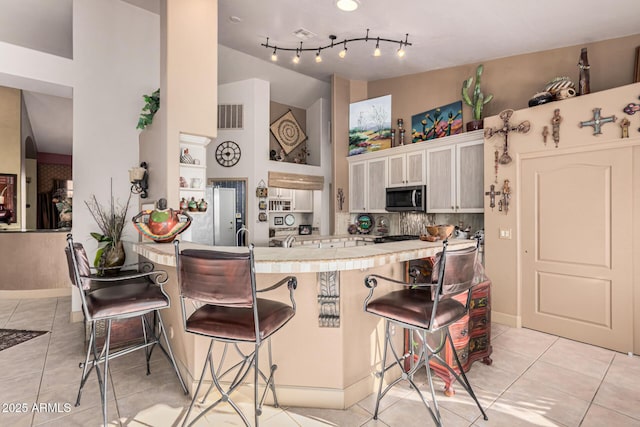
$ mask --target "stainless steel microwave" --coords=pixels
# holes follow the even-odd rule
[[[386,210],[391,212],[404,211],[413,211],[426,212],[426,186],[422,185],[420,186],[390,187],[386,189]]]

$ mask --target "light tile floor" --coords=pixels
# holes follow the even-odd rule
[[[510,328],[499,324],[492,324],[493,365],[489,366],[476,362],[467,374],[490,420],[485,422],[468,395],[457,385],[457,395],[449,399],[438,391],[445,426],[640,426],[640,358],[626,355],[531,330]],[[87,382],[80,407],[74,407],[80,373],[77,365],[83,358],[83,324],[69,322],[70,298],[0,300],[0,328],[46,330],[50,333],[0,352],[0,426],[97,426],[101,424],[100,400],[95,375]],[[139,426],[179,426],[190,400],[183,395],[177,379],[166,359],[158,352],[154,352],[151,376],[143,375],[144,357],[138,352],[115,360],[112,365],[117,405],[111,393],[108,411],[114,425]],[[383,399],[378,421],[372,419],[374,396],[370,396],[345,411],[293,407],[283,408],[265,407],[260,421],[263,427],[328,426],[402,427],[434,425],[414,391],[400,384]],[[232,426],[243,424],[226,403],[206,415],[197,425]],[[252,421],[248,390],[241,390],[240,406],[246,408]],[[419,379],[421,388],[425,389],[425,373]]]

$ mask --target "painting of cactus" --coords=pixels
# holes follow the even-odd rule
[[[491,101],[493,98],[493,94],[487,95],[486,96],[480,91],[481,78],[483,71],[483,64],[480,64],[476,69],[476,82],[471,96],[469,95],[468,90],[472,85],[474,78],[470,77],[463,82],[461,92],[463,101],[469,106],[472,107],[474,120],[482,120],[483,116],[482,114],[484,105]]]
[[[457,134],[462,132],[462,102],[458,101],[453,103],[420,113],[412,116],[411,126],[412,126],[411,138],[413,143]]]
[[[386,149],[391,147],[391,95],[383,96],[353,103],[350,104],[349,121],[349,156]]]

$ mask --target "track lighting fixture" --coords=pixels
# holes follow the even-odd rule
[[[344,43],[344,48],[339,52],[339,56],[340,58],[344,58],[346,56],[347,52],[346,41]]]
[[[380,39],[378,37],[377,41],[373,56],[376,57],[377,57],[381,56],[381,52],[379,46],[379,41]]]
[[[327,49],[343,45],[343,49],[337,54],[341,58],[345,58],[347,53],[347,43],[374,40],[376,41],[375,49],[373,55],[377,57],[381,55],[380,42],[390,43],[399,45],[397,52],[398,57],[405,57],[405,46],[411,46],[412,44],[408,42],[408,32],[405,36],[405,40],[395,40],[378,37],[375,38],[369,37],[369,29],[367,29],[365,37],[346,39],[336,42],[337,37],[334,35],[329,35],[330,43],[326,45],[312,48],[303,48],[303,42],[300,42],[300,46],[295,48],[278,47],[269,43],[269,37],[266,42],[260,45],[273,50],[271,57],[272,61],[277,61],[277,51],[287,51],[296,52],[292,62],[297,64],[300,60],[301,53],[307,51],[316,51],[316,56],[315,61],[318,63],[322,62],[321,51]]]

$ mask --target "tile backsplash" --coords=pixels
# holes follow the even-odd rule
[[[471,233],[484,228],[484,214],[478,213],[457,213],[430,214],[419,212],[404,212],[400,213],[371,214],[377,223],[381,217],[386,217],[389,221],[389,235],[405,234],[414,235],[426,234],[426,225],[446,224],[460,225],[464,228],[470,227]],[[345,233],[348,225],[355,222],[358,214],[351,214],[349,220],[348,224],[343,224]],[[340,234],[343,230],[337,227],[336,234]],[[375,227],[371,234],[378,234]],[[341,221],[344,222],[344,216]]]

